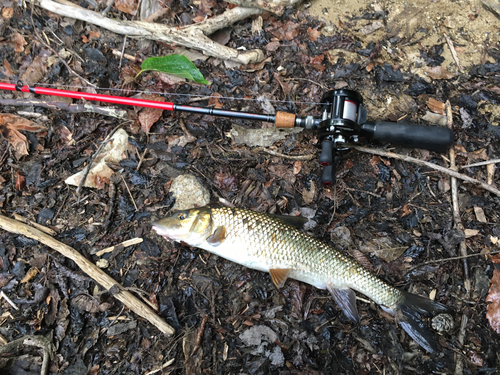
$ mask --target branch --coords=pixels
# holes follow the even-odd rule
[[[19,347],[24,345],[29,346],[35,346],[41,348],[43,351],[43,358],[41,370],[41,375],[45,375],[48,374],[50,361],[53,357],[55,349],[50,339],[43,336],[28,335],[1,346],[0,347],[0,355],[8,352]]]
[[[392,152],[387,152],[382,150],[374,149],[353,145],[349,145],[350,148],[363,152],[377,155],[401,160],[424,166],[433,169],[469,183],[479,186],[484,189],[500,197],[500,190],[496,189],[495,187],[475,179],[441,166],[420,160],[409,156],[397,154]]]
[[[102,27],[118,34],[126,35],[133,38],[144,38],[172,44],[178,44],[190,48],[201,50],[204,54],[224,60],[230,60],[244,64],[258,63],[264,59],[263,51],[257,49],[246,51],[241,51],[221,45],[208,38],[207,35],[253,15],[262,13],[261,9],[237,7],[226,11],[222,14],[206,20],[197,24],[183,27],[171,27],[160,24],[141,21],[113,20],[105,17],[98,13],[79,7],[60,4],[50,0],[39,0],[38,5],[42,8],[59,15],[76,19]]]
[[[174,334],[174,329],[161,318],[148,306],[142,302],[130,292],[126,290],[112,278],[96,266],[73,248],[56,240],[50,236],[35,228],[29,226],[18,221],[0,215],[0,228],[10,232],[22,235],[36,240],[57,251],[66,257],[74,261],[84,272],[95,280],[99,284],[108,290],[114,287],[119,291],[112,295],[134,312],[156,326],[159,330],[169,336]]]

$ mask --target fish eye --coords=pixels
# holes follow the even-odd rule
[[[178,215],[178,219],[180,220],[184,220],[186,217],[187,216],[183,213],[181,213]]]

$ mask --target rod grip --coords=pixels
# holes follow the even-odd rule
[[[294,114],[289,113],[280,111],[278,111],[275,116],[275,126],[278,128],[293,128],[295,125],[295,121],[296,115]]]
[[[386,122],[380,122],[367,122],[361,126],[361,135],[369,137],[375,140],[396,144],[412,148],[420,148],[441,153],[445,152],[451,145],[455,136],[451,129],[442,127],[417,125],[406,124]]]
[[[336,180],[336,169],[334,163],[330,165],[325,167],[324,168],[321,180],[322,184],[326,186],[330,186],[335,184]]]

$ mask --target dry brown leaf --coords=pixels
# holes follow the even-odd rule
[[[307,31],[308,34],[311,39],[312,40],[316,42],[318,38],[321,34],[321,32],[316,29],[312,29],[310,26]]]
[[[208,105],[209,107],[213,107],[217,109],[219,109],[223,108],[223,106],[219,99],[222,98],[222,95],[218,93],[212,93],[210,97]]]
[[[35,124],[29,120],[19,116],[11,114],[0,114],[0,131],[3,137],[7,139],[10,144],[14,147],[16,159],[18,159],[25,155],[28,155],[28,145],[26,137],[20,132],[21,130],[35,132],[46,131],[46,128],[40,125]]]
[[[115,5],[119,11],[132,15],[135,15],[137,11],[138,4],[138,0],[115,0]]]
[[[434,67],[426,67],[425,71],[429,77],[430,76],[433,79],[437,80],[442,79],[450,79],[454,78],[457,74],[449,72],[448,70],[441,66],[436,66]]]
[[[56,133],[63,142],[69,145],[71,145],[75,144],[75,142],[73,138],[73,134],[71,133],[67,127],[61,124],[56,129]]]
[[[390,262],[400,257],[405,251],[407,247],[401,245],[389,237],[380,237],[366,242],[358,247],[362,252],[367,253],[372,253],[379,258],[383,259],[387,262]]]
[[[89,40],[97,38],[100,38],[101,36],[101,35],[100,31],[90,31],[88,36]]]
[[[4,179],[1,175],[0,177],[0,188],[1,188],[3,183],[6,181],[5,178]]]
[[[306,204],[311,204],[313,201],[316,194],[316,186],[313,180],[310,180],[310,182],[311,186],[309,190],[303,190],[302,196]]]
[[[445,103],[443,103],[433,98],[429,98],[427,102],[427,105],[432,112],[437,113],[443,115],[445,115],[445,112],[446,108]]]
[[[470,164],[480,161],[485,161],[489,160],[486,149],[482,148],[473,152],[469,152],[467,155],[467,162]]]
[[[490,325],[496,332],[500,334],[500,272],[496,266],[495,266],[492,277],[490,281],[490,287],[486,302],[490,302],[487,307],[487,312],[486,316],[488,320]],[[500,256],[496,255],[497,256],[492,257],[492,261],[496,264],[500,264]]]
[[[300,173],[301,169],[302,169],[302,165],[301,161],[295,161],[294,164],[293,170],[293,174],[296,175],[299,173]]]
[[[8,59],[4,59],[4,65],[1,71],[3,75],[4,75],[9,78],[10,77],[14,76],[14,73],[9,62],[6,60]]]
[[[24,51],[24,46],[28,44],[27,43],[24,38],[20,33],[16,32],[15,31],[12,35],[12,40],[14,44],[14,49],[16,53],[19,53]]]
[[[47,56],[40,55],[36,56],[32,63],[28,67],[21,77],[21,81],[26,82],[32,83],[36,83],[40,81],[45,75],[47,71],[47,63],[46,65]],[[25,92],[25,96],[32,95]]]
[[[264,48],[266,51],[271,52],[275,52],[280,46],[280,42],[278,41],[271,41],[271,42],[267,44]]]
[[[138,119],[144,132],[148,134],[151,128],[160,118],[163,112],[163,109],[149,108],[145,108],[139,113]],[[142,99],[149,100],[153,100],[163,102],[166,100],[162,96],[156,95],[142,95]]]
[[[7,19],[11,19],[13,17],[14,11],[12,7],[5,7],[3,8],[1,13],[3,18]]]
[[[28,282],[34,277],[38,274],[38,269],[35,267],[31,267],[33,268],[30,268],[24,277],[21,281],[21,283],[24,283]]]
[[[191,135],[187,134],[180,136],[175,136],[167,137],[168,145],[167,150],[169,153],[172,149],[172,148],[176,146],[183,147],[187,144],[193,142],[197,140],[197,138]]]
[[[21,175],[21,174],[19,170],[16,172],[16,176],[15,185],[14,187],[15,191],[20,191],[24,189],[25,185],[25,177]]]

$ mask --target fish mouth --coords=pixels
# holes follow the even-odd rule
[[[166,238],[169,238],[169,234],[167,230],[165,230],[165,228],[154,223],[153,222],[152,228],[157,234]]]

